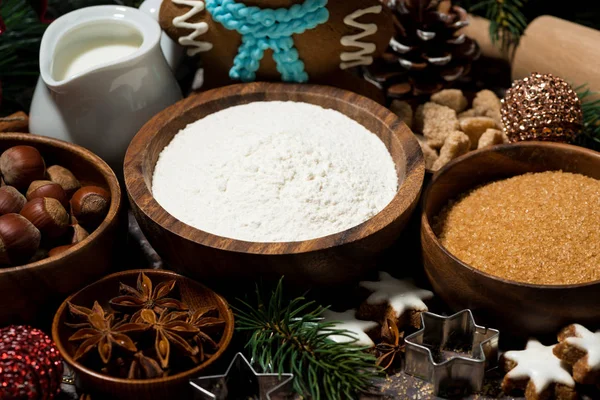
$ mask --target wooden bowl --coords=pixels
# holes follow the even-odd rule
[[[234,328],[234,319],[233,314],[226,301],[220,296],[196,281],[169,271],[157,270],[130,270],[110,275],[82,289],[65,300],[56,313],[52,326],[52,337],[65,361],[73,367],[79,378],[78,386],[86,393],[97,394],[102,398],[127,399],[178,399],[191,398],[189,379],[200,375],[201,371],[214,363],[224,352],[232,339]],[[139,272],[144,272],[152,281],[154,287],[164,281],[176,279],[180,297],[193,311],[201,307],[212,306],[217,307],[221,317],[226,321],[223,333],[219,342],[219,349],[212,357],[193,369],[163,378],[130,380],[108,376],[90,369],[73,359],[77,346],[67,339],[76,331],[64,324],[69,321],[69,312],[67,302],[92,308],[94,301],[98,301],[102,307],[107,307],[110,299],[118,295],[120,282],[135,287]]]
[[[38,149],[48,165],[58,164],[70,169],[84,185],[94,185],[103,187],[111,193],[111,206],[103,222],[86,239],[59,255],[24,265],[0,269],[0,325],[44,320],[46,316],[49,321],[57,305],[68,295],[106,274],[113,265],[116,245],[119,238],[120,215],[122,195],[118,181],[114,173],[104,161],[94,154],[82,147],[58,140],[31,134],[15,133],[1,133],[0,138],[0,153],[14,145],[30,145]]]
[[[424,175],[424,161],[418,142],[412,133],[397,116],[371,100],[350,92],[318,85],[297,85],[274,83],[252,83],[231,86],[194,95],[175,104],[157,115],[140,130],[129,146],[125,161],[125,181],[131,205],[139,224],[153,246],[170,267],[186,275],[201,279],[276,277],[283,275],[297,283],[328,285],[351,281],[357,278],[373,263],[374,257],[394,242],[407,222],[419,198]],[[151,194],[152,175],[159,154],[178,132],[189,124],[207,115],[232,106],[250,103],[256,101],[294,101],[310,103],[339,111],[360,123],[378,136],[390,152],[395,163],[399,181],[399,191],[387,207],[368,221],[346,231],[307,241],[270,243],[255,243],[217,236],[189,226],[173,217],[158,204]]]
[[[539,285],[510,281],[487,274],[467,265],[448,252],[442,245],[432,230],[431,221],[450,200],[479,185],[525,173],[558,170],[581,174],[600,179],[600,153],[570,145],[551,143],[529,142],[497,146],[472,152],[451,162],[436,174],[424,195],[421,233],[422,249],[425,271],[437,295],[455,311],[470,308],[478,313],[478,317],[492,326],[519,336],[524,336],[549,333],[554,335],[567,324],[575,322],[592,326],[600,324],[600,281],[574,285]],[[527,238],[515,238],[515,240],[527,240]]]

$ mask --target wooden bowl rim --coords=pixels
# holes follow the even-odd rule
[[[232,339],[234,331],[234,318],[232,310],[226,300],[220,295],[201,283],[195,280],[174,272],[165,270],[149,269],[135,269],[114,273],[106,276],[84,287],[64,300],[55,314],[52,325],[52,337],[60,353],[65,361],[74,368],[92,376],[97,379],[110,381],[116,383],[128,385],[145,385],[157,383],[162,383],[186,378],[202,371],[219,359],[228,347]],[[60,340],[59,330],[63,329],[60,325],[60,318],[62,314],[67,312],[67,302],[80,293],[95,285],[107,280],[122,276],[139,274],[141,271],[149,275],[154,274],[187,280],[191,281],[204,288],[207,292],[211,292],[217,301],[227,311],[223,317],[226,321],[222,337],[220,342],[222,344],[214,355],[203,363],[191,369],[167,377],[148,379],[132,379],[118,378],[103,374],[93,370],[74,360],[71,355],[65,348]]]
[[[577,289],[596,285],[600,285],[600,280],[575,284],[563,284],[553,285],[535,284],[510,280],[486,273],[471,266],[459,259],[451,253],[442,245],[437,236],[433,231],[426,213],[426,206],[429,199],[429,195],[433,187],[439,179],[456,165],[460,163],[469,161],[470,159],[483,153],[500,150],[502,153],[505,150],[517,147],[532,148],[547,148],[573,151],[588,155],[598,159],[598,163],[600,167],[600,153],[593,150],[573,145],[553,142],[531,141],[522,142],[497,145],[481,149],[474,150],[451,161],[435,173],[423,196],[422,219],[421,217],[422,228],[437,247],[447,256],[469,272],[504,284],[539,290],[546,289],[554,290]]]
[[[77,155],[83,159],[90,158],[93,162],[102,176],[106,180],[111,196],[111,203],[107,214],[101,224],[82,241],[74,245],[67,250],[57,255],[51,256],[35,262],[17,266],[4,268],[0,268],[0,276],[4,273],[11,273],[41,267],[41,268],[48,267],[59,259],[66,258],[77,252],[82,248],[90,243],[99,236],[103,234],[105,230],[109,229],[112,222],[116,217],[121,207],[122,194],[119,182],[114,172],[104,160],[89,150],[81,146],[57,139],[28,133],[19,133],[9,132],[0,134],[0,142],[5,139],[22,141],[26,144],[34,146],[39,143],[64,150]]]
[[[133,139],[126,153],[124,173],[126,189],[131,201],[135,202],[140,212],[163,229],[192,242],[216,249],[247,254],[277,255],[301,254],[319,251],[359,241],[373,234],[369,229],[361,229],[366,225],[378,224],[380,231],[388,226],[405,213],[419,196],[424,182],[425,170],[424,159],[416,138],[412,132],[396,114],[372,100],[353,92],[316,84],[299,84],[255,82],[231,85],[191,95],[159,113],[143,126]],[[140,185],[142,193],[132,193],[135,177],[144,171],[144,162],[149,145],[161,129],[183,114],[176,114],[171,110],[184,104],[184,113],[203,104],[217,102],[229,97],[243,97],[267,92],[286,93],[300,93],[314,97],[332,98],[338,103],[344,103],[353,106],[359,100],[383,115],[392,123],[386,123],[379,115],[371,114],[390,130],[391,134],[398,140],[402,138],[415,143],[418,149],[415,162],[409,163],[405,157],[405,178],[390,203],[376,215],[360,224],[343,231],[314,239],[291,242],[251,242],[217,235],[198,229],[179,220],[166,211],[154,198],[147,184]],[[188,228],[188,233],[166,227],[165,225],[174,226],[177,221]],[[280,245],[297,245],[293,250],[280,251]],[[144,150],[134,153],[131,149],[139,145]],[[386,212],[390,207],[399,209],[393,214]],[[165,222],[161,223],[158,216],[164,213]],[[242,245],[247,249],[243,251],[234,249]],[[407,179],[412,174],[419,179]],[[404,207],[399,206],[405,203]]]

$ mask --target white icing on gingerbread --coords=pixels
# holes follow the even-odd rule
[[[575,383],[565,364],[552,353],[555,346],[545,346],[535,340],[529,340],[524,351],[509,351],[504,354],[505,358],[516,363],[516,367],[511,370],[507,373],[506,377],[517,380],[529,378],[533,383],[537,393],[540,393],[553,383],[558,383],[570,387],[574,387]]]
[[[565,340],[567,343],[583,351],[587,352],[588,359],[587,363],[592,370],[600,369],[600,331],[593,333],[583,326],[578,324],[574,324],[576,337],[570,337]]]
[[[332,327],[335,329],[340,329],[347,330],[357,341],[353,343],[362,346],[368,346],[373,347],[374,343],[365,332],[378,326],[378,322],[357,320],[355,317],[356,310],[352,309],[340,313],[329,310],[326,310],[322,315],[325,322],[338,322]],[[332,335],[328,337],[334,341],[340,343],[345,343],[352,342],[353,338],[343,335]]]
[[[421,289],[414,285],[413,280],[400,280],[393,277],[389,274],[385,272],[379,272],[379,282],[366,281],[360,282],[360,286],[364,287],[374,292],[366,300],[369,305],[376,305],[388,302],[395,312],[398,318],[407,310],[427,311],[428,308],[423,301],[433,297],[433,293],[427,290]]]
[[[346,47],[357,47],[361,49],[353,52],[343,52],[340,57],[341,60],[340,69],[346,69],[362,65],[369,65],[373,63],[373,57],[371,56],[376,50],[376,45],[373,43],[364,43],[359,40],[376,33],[378,29],[377,24],[361,24],[355,20],[366,14],[380,14],[384,8],[380,5],[370,7],[362,10],[358,10],[344,18],[344,24],[362,30],[358,34],[345,36],[341,40],[341,44]]]
[[[182,15],[173,18],[173,26],[177,28],[188,29],[194,30],[189,35],[180,37],[178,43],[184,46],[191,46],[187,51],[188,56],[193,56],[201,52],[205,52],[210,50],[214,47],[211,43],[203,41],[197,40],[196,39],[208,31],[208,24],[205,22],[200,22],[192,23],[187,21],[205,9],[205,3],[201,0],[172,0],[173,3],[181,5],[185,5],[191,7],[189,11]]]

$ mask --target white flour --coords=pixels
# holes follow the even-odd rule
[[[336,111],[305,103],[289,102],[256,102],[226,109],[194,122],[178,133],[160,155],[153,176],[153,195],[162,207],[182,222],[207,232],[225,237],[258,242],[300,241],[325,236],[354,227],[380,212],[394,197],[399,186],[394,163],[383,142],[360,124]]]

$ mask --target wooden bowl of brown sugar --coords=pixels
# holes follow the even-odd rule
[[[580,257],[597,257],[600,244],[596,241],[598,227],[589,226],[599,217],[595,205],[600,201],[596,180],[600,180],[600,153],[574,146],[554,143],[526,142],[492,147],[472,152],[453,161],[436,173],[424,195],[421,232],[422,249],[425,271],[436,293],[455,310],[470,308],[495,327],[517,335],[554,334],[565,325],[575,322],[591,326],[600,326],[600,289],[599,266]],[[545,235],[535,230],[538,225],[555,229],[559,235],[588,236],[583,249],[572,249],[571,274],[555,269],[557,265],[565,265],[560,243],[540,240]],[[556,201],[546,201],[543,196],[527,199],[535,191],[554,193]],[[579,204],[573,204],[580,190],[588,195]],[[444,243],[473,264],[466,263],[445,247]],[[580,228],[564,232],[564,226],[576,226]],[[563,214],[557,204],[572,210]],[[584,175],[570,179],[569,173]],[[473,220],[482,226],[472,226],[467,230]],[[530,232],[518,237],[515,232]],[[490,204],[478,204],[483,198]],[[522,175],[528,173],[545,173],[533,175]]]
[[[418,142],[410,130],[397,116],[375,102],[354,93],[324,86],[265,83],[252,83],[231,86],[193,95],[158,114],[141,129],[131,143],[125,158],[125,182],[134,214],[146,236],[169,267],[187,276],[205,280],[211,279],[223,282],[240,281],[262,277],[275,278],[285,275],[287,279],[303,285],[331,285],[355,281],[375,263],[376,257],[385,249],[394,243],[409,220],[419,198],[424,176],[424,161]],[[306,103],[337,111],[353,120],[377,136],[390,154],[396,171],[398,189],[386,207],[366,221],[343,231],[309,240],[270,242],[256,242],[234,239],[195,228],[176,218],[161,206],[153,195],[153,175],[159,156],[165,147],[170,144],[177,133],[191,123],[217,112],[236,106],[269,101]]]

